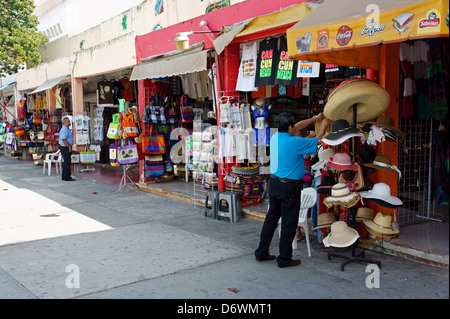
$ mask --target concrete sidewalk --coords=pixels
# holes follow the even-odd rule
[[[117,188],[97,183],[92,179],[75,175],[76,182],[62,182],[60,176],[42,175],[42,167],[36,167],[31,163],[0,157],[0,298],[111,298],[238,299],[329,299],[351,298],[360,299],[425,298],[449,299],[449,271],[389,255],[366,251],[366,258],[381,261],[382,267],[379,271],[368,268],[362,263],[352,263],[340,271],[341,259],[327,259],[327,249],[312,249],[312,257],[307,257],[305,244],[299,244],[299,249],[294,251],[294,257],[303,260],[299,267],[279,269],[275,261],[261,262],[254,261],[253,252],[257,245],[262,224],[258,221],[245,218],[238,223],[231,224],[227,219],[213,220],[187,203],[141,191],[125,191],[117,194]],[[273,239],[271,253],[278,254],[278,234]],[[235,287],[238,291],[234,293],[227,289]]]

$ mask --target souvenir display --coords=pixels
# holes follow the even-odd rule
[[[360,236],[356,230],[348,226],[346,222],[340,221],[335,221],[331,226],[331,230],[328,236],[323,239],[323,244],[327,247],[337,247],[339,248],[344,247],[348,247],[352,245],[357,241]]]

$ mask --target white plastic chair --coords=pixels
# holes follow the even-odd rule
[[[307,215],[308,209],[313,207],[317,202],[317,190],[311,187],[307,187],[309,188],[304,188],[301,192],[301,205],[299,214],[298,225],[304,228],[307,247],[308,256],[311,257],[310,241],[309,239],[308,220]],[[293,249],[297,249],[298,247],[296,238],[294,238],[292,245]],[[278,233],[281,238],[281,217],[278,223]]]
[[[56,174],[58,174],[63,171],[62,170],[62,166],[61,164],[62,160],[62,156],[60,150],[59,150],[55,153],[47,153],[44,161],[43,170],[43,174],[45,174],[46,167],[48,170],[48,177],[49,175],[50,177],[51,173],[52,164],[55,163]]]

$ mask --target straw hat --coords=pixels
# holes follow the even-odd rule
[[[328,167],[336,170],[341,172],[342,171],[350,170],[354,171],[358,171],[358,166],[355,162],[351,161],[350,157],[348,154],[344,153],[337,153],[327,162],[324,164]]]
[[[345,81],[338,86],[328,95],[326,104],[324,108],[324,115],[331,120],[335,121],[339,119],[346,119],[349,123],[353,123],[353,106],[356,105],[356,112],[357,122],[364,122],[372,120],[384,113],[388,107],[390,102],[390,95],[385,89],[378,84],[366,79],[358,78]]]
[[[329,148],[324,150],[323,149],[318,152],[318,156],[319,160],[318,162],[311,166],[311,170],[314,171],[322,169],[326,160],[328,160],[335,155],[333,149]]]
[[[392,217],[389,215],[378,212],[374,219],[372,220],[364,220],[363,222],[365,225],[368,231],[370,232],[370,230],[374,231],[378,233],[389,235],[394,235],[399,233],[399,230],[393,227],[392,227],[391,223]]]
[[[316,134],[319,134],[320,130],[322,125],[323,119],[320,119],[316,121],[315,126],[315,130]],[[332,132],[332,122],[326,127],[325,132],[325,134],[328,134]]]
[[[352,137],[361,137],[364,135],[356,128],[350,126],[348,121],[344,119],[339,119],[332,123],[332,128],[331,133],[323,137],[322,140],[324,143],[333,146],[338,145],[342,143],[348,139]]]
[[[361,129],[362,131],[369,132],[372,125],[377,125],[382,131],[385,135],[386,139],[391,140],[389,141],[396,142],[399,138],[399,140],[403,140],[404,138],[404,134],[402,131],[395,127],[395,122],[393,118],[389,116],[379,116],[375,122],[374,121],[370,121],[362,125],[358,125]],[[395,134],[391,133],[395,132]]]
[[[335,217],[333,213],[323,213],[318,216],[318,224],[316,227],[312,228],[312,230],[329,227],[336,221]]]
[[[374,216],[373,209],[366,207],[359,207],[355,219],[357,222],[362,222],[365,220],[373,220],[374,218]]]
[[[331,246],[334,247],[346,247],[350,246],[355,243],[359,236],[358,232],[354,229],[349,227],[345,222],[341,221],[337,221],[331,225],[331,230],[330,234],[323,239],[323,244],[327,247]]]
[[[360,196],[358,192],[351,192],[346,184],[340,183],[336,183],[332,188],[331,192],[331,196],[326,197],[323,202],[325,206],[329,208],[332,206],[340,206],[348,208],[352,207],[358,203]]]
[[[401,178],[401,173],[399,169],[394,165],[392,165],[391,159],[388,155],[377,155],[372,163],[368,163],[362,164],[365,166],[370,168],[382,170],[391,172],[398,173]]]
[[[384,206],[384,202],[391,206],[388,207],[394,206],[395,207],[403,205],[403,202],[398,198],[390,194],[390,186],[384,183],[377,183],[373,186],[372,190],[365,192],[360,192],[360,194],[361,198],[374,199],[378,200],[377,203],[383,206]]]

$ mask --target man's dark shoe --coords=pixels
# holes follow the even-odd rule
[[[254,258],[258,261],[263,261],[272,260],[276,259],[276,256],[268,254],[268,255],[263,258],[256,258],[256,257]]]
[[[75,179],[71,178],[68,179],[68,180],[65,181],[77,181]]]
[[[291,267],[292,266],[297,266],[301,264],[301,262],[298,258],[298,260],[292,259],[288,264],[280,266],[279,264],[279,268]]]

